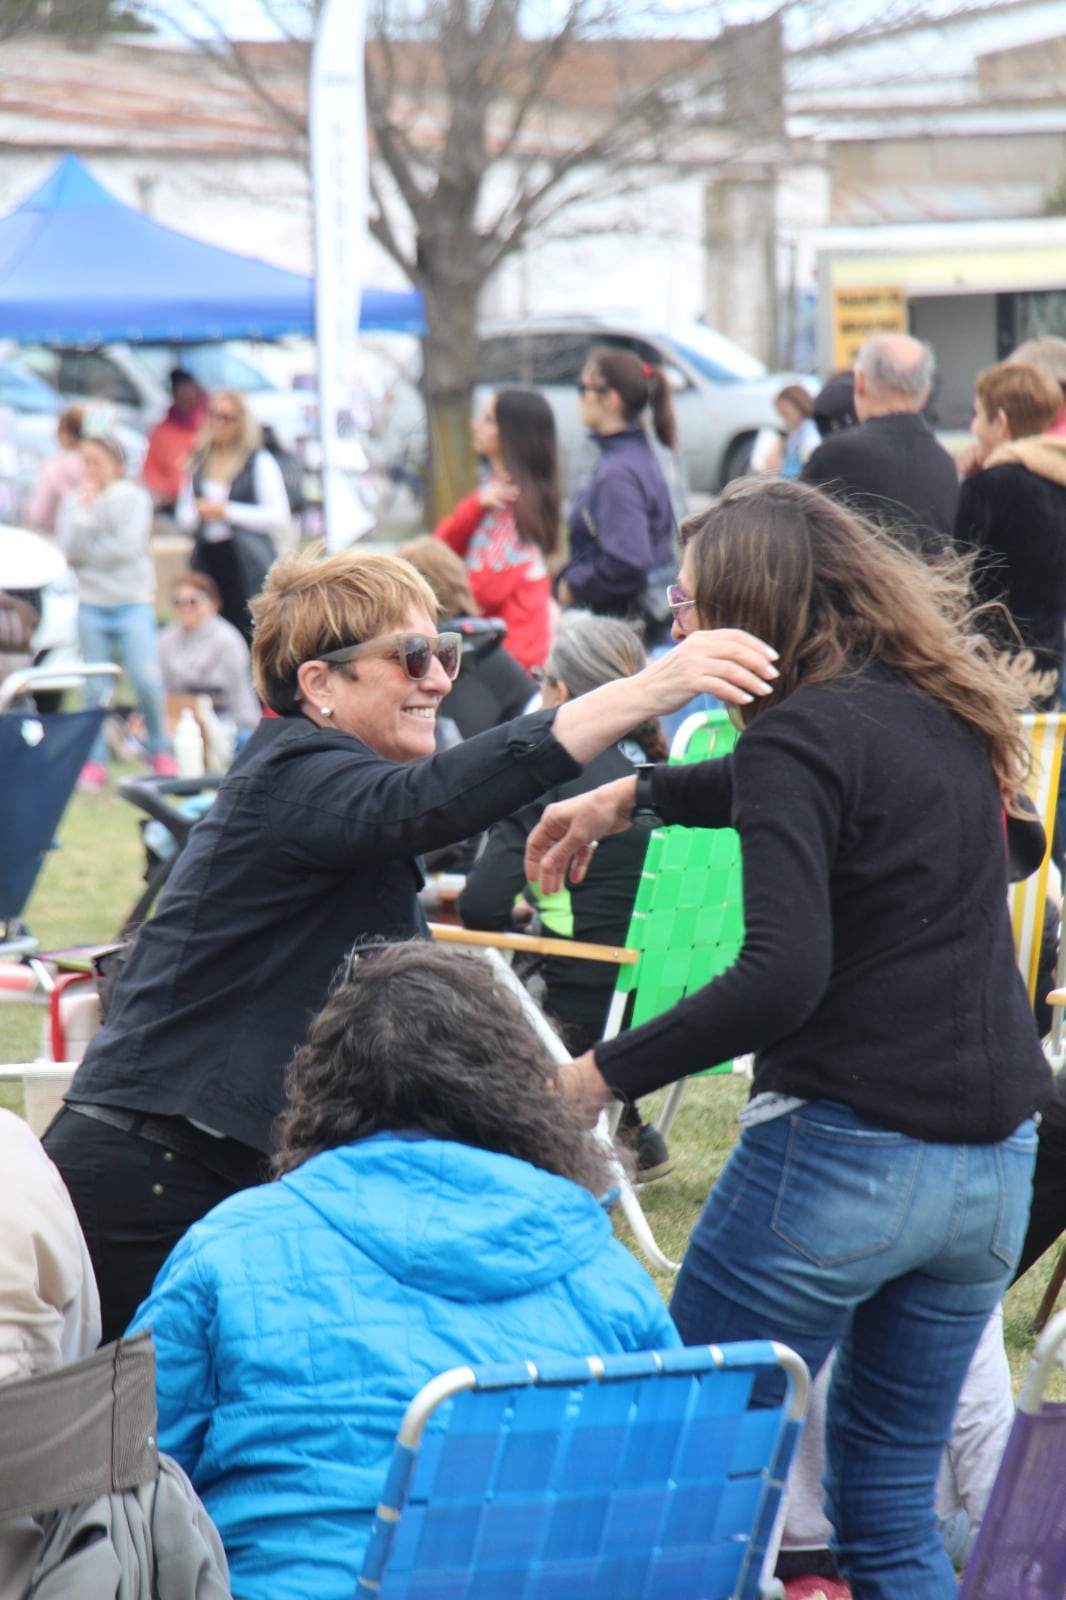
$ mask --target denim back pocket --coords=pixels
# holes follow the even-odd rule
[[[921,1145],[904,1135],[883,1129],[835,1127],[806,1120],[802,1114],[791,1116],[787,1149],[771,1221],[775,1233],[817,1267],[829,1267],[857,1262],[891,1249],[898,1241],[907,1220],[922,1157]]]
[[[1032,1174],[1037,1148],[1036,1124],[1029,1118],[1010,1136],[993,1148],[999,1191],[999,1201],[995,1229],[991,1244],[992,1254],[1009,1268],[1013,1268],[1019,1259],[1028,1223],[1032,1191]]]

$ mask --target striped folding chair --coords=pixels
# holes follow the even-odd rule
[[[1060,713],[1026,715],[1022,720],[1034,757],[1028,793],[1044,826],[1048,844],[1041,867],[1023,881],[1010,887],[1009,903],[1019,968],[1027,984],[1031,1000],[1035,999],[1045,905],[1047,900],[1051,842],[1055,826],[1066,716]],[[1061,1038],[1061,1014],[1056,1014],[1056,1024]]]
[[[760,1571],[804,1415],[809,1375],[800,1357],[783,1346],[763,1341],[549,1362],[452,1369],[429,1382],[413,1400],[403,1420],[366,1552],[356,1595],[391,1600],[557,1600],[561,1596],[603,1600],[757,1600]],[[752,1388],[759,1377],[785,1395],[776,1404],[752,1406]]]

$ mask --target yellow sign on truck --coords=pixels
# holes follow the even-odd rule
[[[903,287],[833,287],[833,370],[851,370],[857,352],[867,338],[878,333],[907,332],[907,302]]]

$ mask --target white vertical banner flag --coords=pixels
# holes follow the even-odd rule
[[[375,520],[362,501],[356,474],[367,466],[354,415],[359,386],[357,334],[366,244],[368,165],[364,70],[365,0],[324,0],[318,17],[312,54],[309,111],[316,267],[316,333],[325,533],[329,551],[341,550],[367,532]]]

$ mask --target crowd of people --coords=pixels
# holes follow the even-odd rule
[[[176,391],[161,468],[185,438],[191,449],[171,503],[196,536],[195,570],[180,576],[157,652],[173,682],[216,684],[248,740],[177,861],[155,915],[139,930],[44,1148],[54,1165],[35,1184],[68,1197],[78,1218],[64,1273],[0,1314],[0,1348],[17,1352],[11,1378],[72,1358],[94,1340],[150,1329],[158,1355],[159,1436],[215,1519],[241,1600],[351,1595],[400,1416],[421,1383],[454,1365],[773,1337],[797,1350],[822,1382],[794,1504],[815,1527],[798,1572],[856,1600],[949,1600],[964,1545],[950,1545],[936,1496],[947,1458],[971,1523],[979,1522],[1010,1408],[997,1307],[1010,1280],[1064,1230],[1062,1106],[1014,953],[1006,888],[1045,848],[1023,796],[1031,759],[1018,716],[1035,702],[1058,705],[1066,646],[1066,362],[1051,340],[977,376],[972,449],[957,466],[922,417],[933,379],[931,352],[905,335],[881,335],[858,352],[853,383],[782,391],[780,458],[678,527],[653,442],[677,445],[666,378],[623,350],[590,350],[577,397],[600,463],[568,511],[568,557],[558,560],[561,515],[553,414],[538,394],[500,389],[472,425],[486,481],[427,537],[390,553],[301,551],[268,560],[282,497],[238,395],[212,397],[200,437]],[[556,1068],[517,999],[483,957],[430,945],[420,898],[425,855],[475,842],[458,911],[469,926],[620,944],[625,935],[651,825],[737,829],[743,853],[744,944],[732,968],[658,1017],[603,1041],[613,971],[552,952],[534,979],[574,1059]],[[610,1231],[602,1150],[586,1130],[615,1101],[638,1177],[667,1174],[670,1152],[638,1107],[645,1095],[712,1063],[751,1052],[755,1068],[738,1142],[691,1235],[669,1307]],[[153,615],[139,534],[149,492],[128,481],[107,439],[71,444],[55,499],[56,531],[82,584],[83,638],[122,651],[155,740],[150,676],[134,664]],[[742,731],[731,756],[670,767],[661,721],[702,695],[728,706]]]
[[[292,518],[283,472],[241,394],[228,390],[209,396],[190,373],[176,368],[170,375],[173,404],[149,436],[139,481],[128,473],[125,449],[118,435],[74,406],[61,413],[57,425],[57,453],[44,462],[22,512],[27,525],[53,536],[77,578],[79,650],[87,664],[116,660],[124,669],[139,712],[140,746],[153,773],[166,776],[176,773],[168,725],[167,696],[209,695],[215,713],[230,721],[237,743],[258,720],[259,708],[252,691],[248,645],[251,635],[250,604],[284,542]],[[156,620],[156,569],[151,537],[160,517],[193,536],[189,571],[178,575],[170,596],[176,622],[160,634]],[[101,732],[82,771],[78,786],[92,792],[108,784],[108,743]],[[86,703],[96,703],[104,691],[99,680],[90,680]]]

